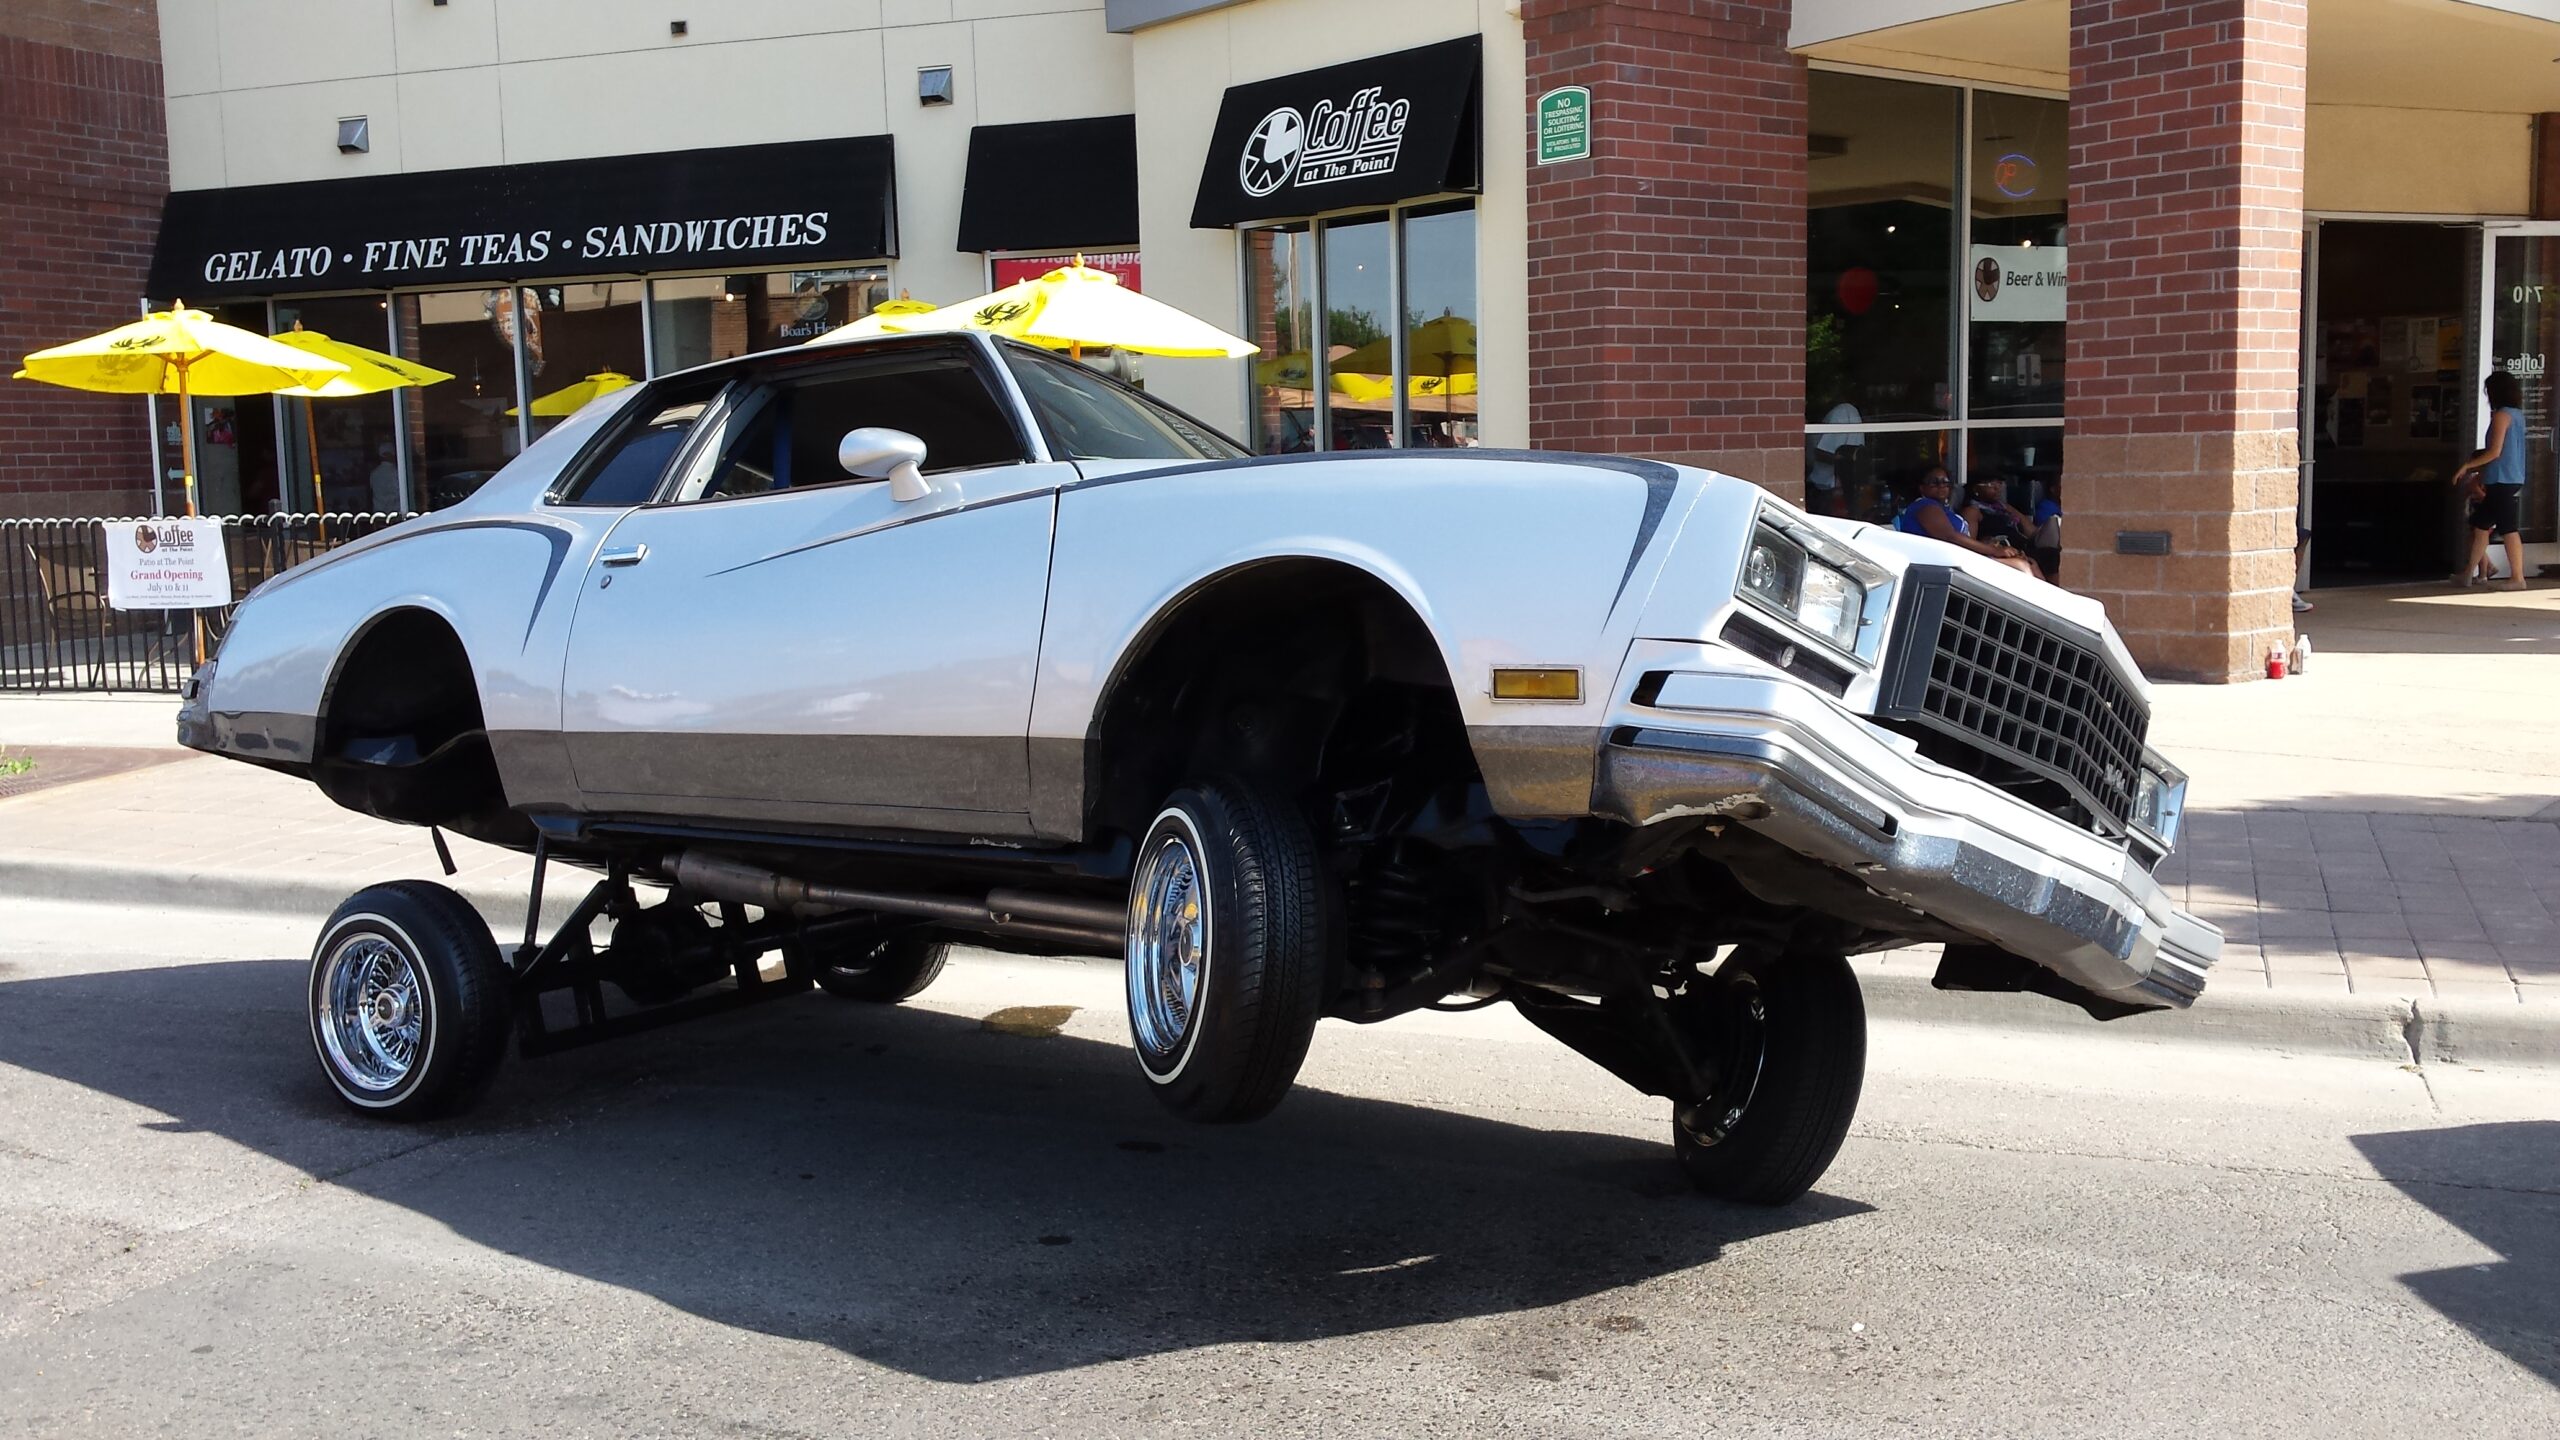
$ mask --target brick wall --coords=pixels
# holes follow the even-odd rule
[[[8,0],[0,9],[0,360],[12,371],[23,354],[134,319],[168,181],[165,122],[156,10],[150,0]],[[144,400],[0,379],[0,516],[136,513],[149,508],[150,464]]]
[[[1798,498],[1802,494],[1806,220],[1805,67],[1786,50],[1789,0],[1526,0],[1527,93],[1511,132],[1488,137],[1488,144],[1523,144],[1535,97],[1561,84],[1591,88],[1594,153],[1590,160],[1532,167],[1528,184],[1531,443],[1541,448],[1640,454],[1714,467]]]
[[[2134,655],[2154,674],[2224,681],[2261,673],[2267,648],[2289,637],[2297,422],[2306,4],[2293,0],[2076,0],[2071,4],[2070,267],[2065,459],[2069,541],[2063,583],[2102,599]],[[2168,556],[2114,554],[2119,531],[2168,532]]]

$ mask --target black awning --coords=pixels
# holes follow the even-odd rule
[[[1194,228],[1222,228],[1246,221],[1288,218],[1445,192],[1479,190],[1481,38],[1455,40],[1227,89],[1210,142],[1192,218]]]
[[[551,277],[706,269],[746,270],[885,258],[896,254],[894,167],[889,136],[867,137],[349,178],[314,182],[172,193],[167,200],[148,287],[155,300],[369,289],[447,283],[466,286]]]
[[[963,251],[1035,250],[1061,252],[1135,247],[1139,236],[1135,116],[1119,116],[975,127],[971,135],[957,249]]]

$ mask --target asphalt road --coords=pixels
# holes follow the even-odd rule
[[[1664,1113],[1504,1014],[1419,1017],[1365,1030],[1326,1026],[1298,1094],[1260,1126],[1204,1131],[1162,1118],[1127,1062],[1112,977],[1082,966],[992,960],[958,967],[913,1007],[869,1011],[818,995],[509,1069],[468,1121],[397,1129],[342,1114],[313,1070],[299,1008],[304,927],[170,912],[0,902],[0,1436],[1496,1435],[2553,1436],[2560,1413],[2560,1076],[2268,1056],[2232,1049],[1880,1025],[1861,1121],[1815,1197],[1773,1213],[1693,1198],[1670,1162]]]

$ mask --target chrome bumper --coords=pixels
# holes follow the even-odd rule
[[[2122,848],[1976,781],[1923,760],[1904,743],[1788,679],[1759,674],[1688,672],[1654,706],[1623,706],[1601,755],[1598,808],[1637,825],[1704,814],[1726,815],[1796,852],[1852,875],[1879,895],[2038,964],[2086,991],[2123,1004],[2150,1008],[2185,1007],[2198,996],[2222,946],[2221,931],[2176,906],[2149,873]]]

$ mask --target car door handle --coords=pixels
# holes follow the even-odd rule
[[[628,547],[605,550],[599,556],[599,562],[603,567],[616,568],[637,565],[647,558],[649,548],[644,544],[636,544]]]

